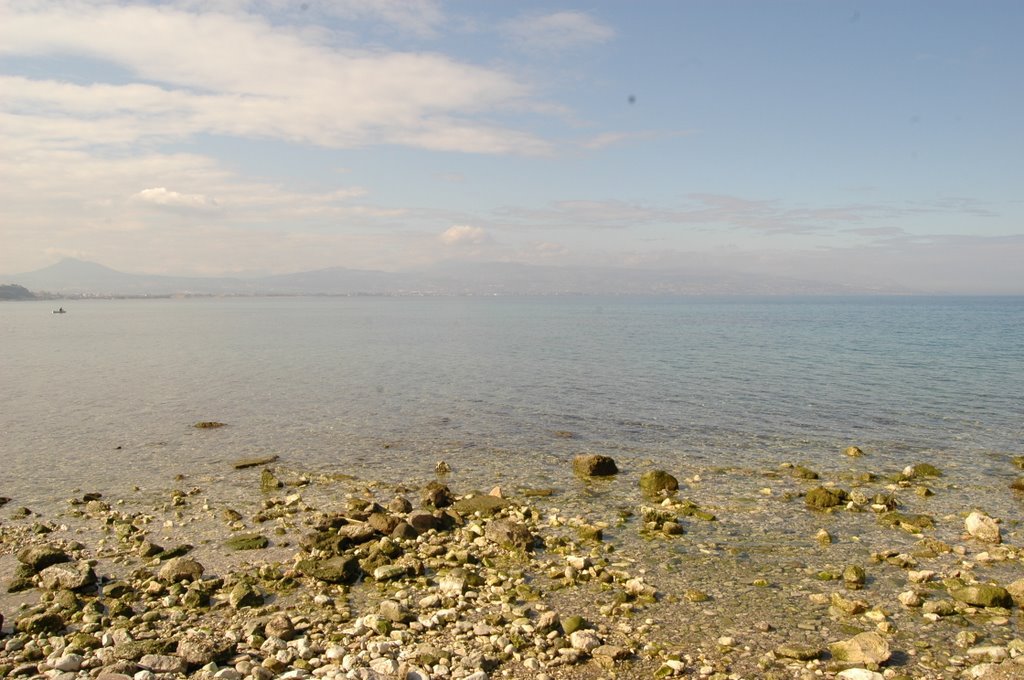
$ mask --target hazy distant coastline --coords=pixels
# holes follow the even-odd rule
[[[288,274],[258,277],[182,277],[124,273],[96,263],[67,258],[49,267],[21,274],[0,276],[0,282],[17,285],[33,291],[45,291],[42,297],[128,297],[341,295],[346,296],[546,295],[834,295],[857,294],[914,294],[913,290],[890,287],[854,287],[799,279],[719,271],[647,270],[607,267],[556,267],[497,262],[478,264],[451,262],[418,271],[394,272],[349,269],[340,267]]]

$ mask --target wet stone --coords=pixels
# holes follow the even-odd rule
[[[597,454],[581,454],[574,457],[572,464],[574,473],[583,477],[600,476],[610,476],[618,473],[618,469],[615,462],[611,457]]]

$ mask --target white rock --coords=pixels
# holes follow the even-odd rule
[[[1009,657],[1009,652],[1003,647],[994,645],[981,646],[973,647],[967,650],[967,655],[973,659],[978,659],[986,661],[995,662],[1001,661]]]
[[[900,593],[898,596],[899,601],[905,606],[910,607],[917,607],[922,605],[922,599],[919,594],[911,590]]]
[[[846,680],[884,680],[884,676],[880,673],[861,668],[850,668],[838,673],[837,677]]]
[[[579,650],[588,653],[600,646],[603,642],[593,630],[576,630],[570,636],[570,642],[573,649]]]
[[[80,670],[84,659],[81,655],[75,654],[67,654],[58,659],[53,665],[53,669],[63,672],[76,672]]]
[[[997,544],[1001,542],[1001,538],[1000,529],[995,519],[982,512],[976,511],[972,511],[965,520],[965,527],[968,533],[973,537],[982,541]]]

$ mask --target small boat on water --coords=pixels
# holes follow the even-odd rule
[[[65,314],[66,312],[67,311],[63,309],[63,307],[58,308],[60,309],[54,310],[51,312],[54,314]]]

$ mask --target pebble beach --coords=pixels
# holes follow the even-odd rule
[[[235,461],[223,479],[191,479],[186,475],[115,497],[82,490],[59,510],[42,514],[6,498],[0,528],[1,677],[91,678],[149,680],[180,677],[267,680],[274,678],[473,678],[1011,678],[1024,676],[1024,644],[1020,630],[1024,585],[1018,521],[985,510],[1020,502],[1014,481],[967,506],[964,488],[924,461],[896,470],[872,470],[872,454],[849,446],[825,472],[791,461],[766,470],[735,467],[662,470],[646,462],[594,454],[576,456],[549,488],[525,488],[506,476],[491,488],[461,488],[459,466],[430,460],[420,480],[367,480],[291,467],[285,457]],[[1008,454],[1004,462],[1011,481],[1024,461]]]

